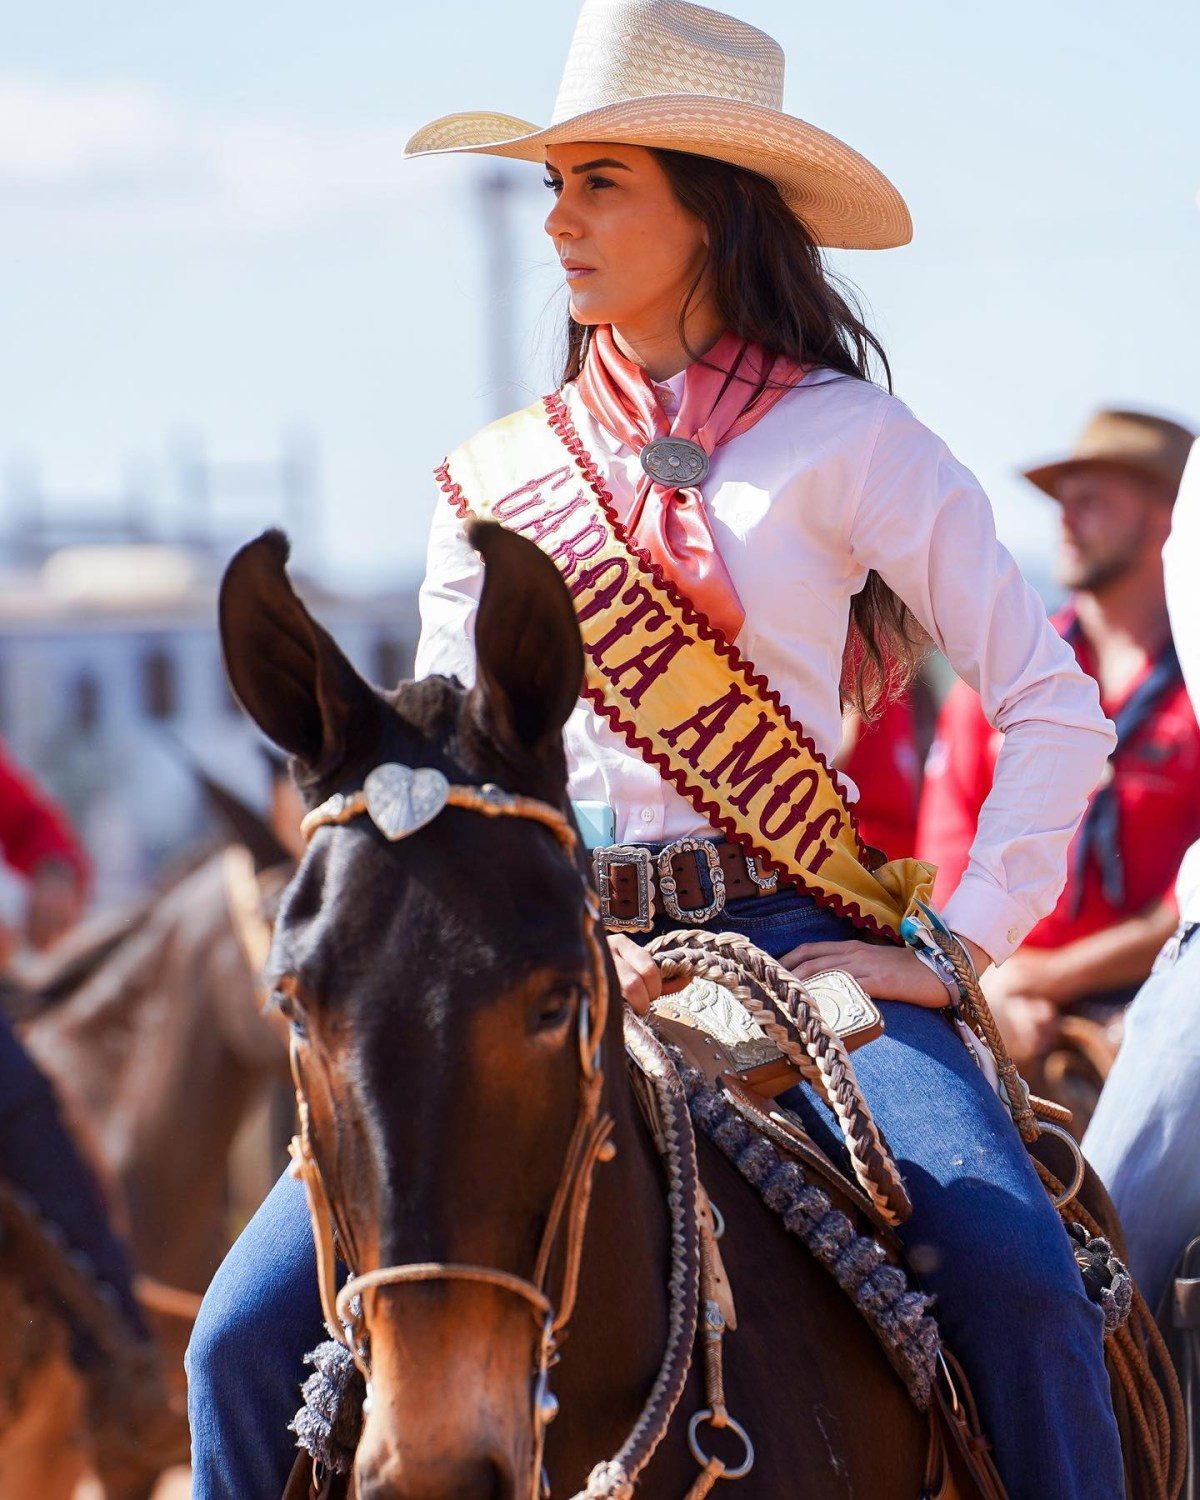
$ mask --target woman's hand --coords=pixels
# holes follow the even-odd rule
[[[787,953],[780,962],[802,982],[825,970],[836,969],[850,974],[873,999],[904,1001],[928,1008],[941,1008],[951,1003],[952,996],[946,984],[907,948],[850,940],[805,944]]]
[[[653,1003],[663,992],[661,975],[657,965],[644,948],[622,933],[608,934],[607,940],[624,1000],[638,1015],[645,1015]]]

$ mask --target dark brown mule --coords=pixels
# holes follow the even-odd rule
[[[529,1278],[576,1114],[579,1068],[574,1025],[590,972],[581,931],[582,881],[546,830],[514,818],[489,819],[451,807],[409,839],[390,845],[367,819],[318,832],[280,909],[271,964],[279,1003],[292,1020],[320,1170],[333,1198],[344,1248],[356,1271],[411,1262],[475,1263]],[[383,694],[360,679],[329,635],[305,612],[285,574],[286,540],[270,532],[235,557],[222,588],[222,632],[227,664],[237,695],[269,737],[293,755],[309,805],[357,788],[380,762],[438,768],[454,783],[489,784],[567,807],[561,730],[580,689],[583,651],[569,598],[555,569],[534,545],[490,526],[472,533],[488,564],[477,628],[478,684],[472,691],[437,676]],[[744,1500],[855,1497],[913,1500],[921,1493],[927,1429],[863,1323],[823,1270],[788,1236],[724,1159],[701,1144],[703,1178],[729,1225],[723,1248],[740,1320],[727,1348],[728,1403],[756,1440],[758,1463],[736,1491]],[[360,1500],[524,1500],[531,1492],[531,1372],[537,1328],[522,1298],[480,1283],[445,1281],[386,1288],[367,1295],[374,1390],[355,1469]],[[625,1074],[620,1006],[608,1015],[606,1106],[615,1119],[616,1160],[598,1168],[576,1313],[552,1381],[562,1412],[550,1429],[546,1460],[554,1496],[571,1496],[625,1440],[645,1401],[667,1338],[668,1221],[660,1163]],[[658,1500],[684,1495],[699,1473],[684,1433],[689,1416],[706,1403],[695,1368],[669,1433],[638,1489]]]
[[[69,1123],[109,1189],[117,1223],[130,1242],[136,1271],[163,1287],[202,1294],[228,1245],[228,1164],[231,1144],[247,1115],[287,1069],[281,1027],[262,1015],[253,949],[269,942],[267,915],[251,909],[263,896],[245,852],[234,846],[209,857],[119,924],[110,920],[74,936],[21,998],[23,1041],[57,1090]],[[149,1311],[171,1372],[182,1390],[182,1354],[190,1331],[189,1299],[160,1295],[149,1297]],[[177,1315],[154,1312],[178,1304]]]

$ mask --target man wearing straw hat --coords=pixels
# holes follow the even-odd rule
[[[1074,649],[1080,665],[1099,683],[1102,705],[1118,727],[1118,744],[1071,847],[1067,883],[1053,912],[1033,929],[1020,952],[988,976],[988,995],[1013,1049],[1031,1060],[1052,1042],[1061,1009],[1085,1000],[1115,1011],[1130,1001],[1176,921],[1171,889],[1183,852],[1200,833],[1200,731],[1185,689],[1171,634],[1164,591],[1162,549],[1193,434],[1173,420],[1137,411],[1102,410],[1093,417],[1070,456],[1025,470],[1026,478],[1058,503],[1061,534],[1058,577],[1072,595],[1055,622]],[[991,785],[1000,738],[985,720],[976,695],[959,682],[944,704],[925,782],[918,838],[919,853],[939,866],[939,885],[949,889],[966,862],[981,807]]]

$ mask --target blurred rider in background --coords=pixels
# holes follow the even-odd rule
[[[1066,885],[1054,911],[1033,929],[1020,950],[986,977],[985,989],[1014,1055],[1028,1063],[1054,1043],[1060,1011],[1085,1001],[1100,1014],[1118,1010],[1130,1001],[1178,919],[1172,890],[1182,854],[1200,834],[1200,730],[1185,688],[1168,621],[1161,555],[1193,434],[1175,422],[1137,411],[1099,411],[1068,458],[1025,471],[1028,479],[1058,503],[1060,519],[1059,579],[1071,596],[1053,622],[1072,646],[1081,667],[1099,683],[1102,707],[1118,728],[1118,744],[1071,847]],[[940,867],[935,899],[944,900],[965,870],[980,810],[990,790],[1001,737],[986,721],[975,693],[957,681],[944,702],[926,772],[918,828],[917,854]],[[1043,787],[1052,796],[1056,776],[1048,765]]]
[[[101,1189],[65,1127],[53,1088],[19,1041],[5,1012],[0,1008],[0,1183],[23,1196],[41,1218],[57,1227],[71,1249],[84,1258],[99,1280],[111,1289],[130,1329],[133,1349],[146,1351],[146,1379],[155,1380],[148,1333],[132,1287],[132,1270],[125,1248],[110,1227]],[[0,753],[0,847],[6,860],[28,883],[24,939],[35,949],[46,949],[77,923],[87,896],[90,863],[64,815],[28,775]],[[130,1412],[130,1426],[140,1428],[147,1412]]]
[[[1084,1149],[1110,1192],[1125,1227],[1131,1267],[1151,1307],[1161,1306],[1173,1264],[1188,1240],[1200,1235],[1200,1156],[1197,1151],[1197,1121],[1200,1117],[1200,840],[1187,852],[1176,886],[1180,921],[1127,1015],[1125,1038],[1084,1141]],[[1174,637],[1192,701],[1200,708],[1200,603],[1196,583],[1196,563],[1200,555],[1200,443],[1187,465],[1164,558],[1168,600]]]
[[[11,759],[0,742],[0,850],[6,863],[26,882],[25,942],[39,951],[50,946],[79,920],[87,897],[90,878],[90,866],[81,844],[65,815],[30,776]],[[13,940],[10,934],[0,940],[0,957],[6,957]]]

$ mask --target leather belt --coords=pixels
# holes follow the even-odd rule
[[[689,837],[673,841],[657,851],[643,845],[629,844],[600,847],[593,852],[593,864],[604,926],[613,931],[649,932],[659,911],[674,920],[696,926],[710,922],[723,911],[728,901],[771,894],[778,886],[778,875],[760,876],[755,860],[729,841]],[[706,895],[701,873],[706,874],[711,896]]]

